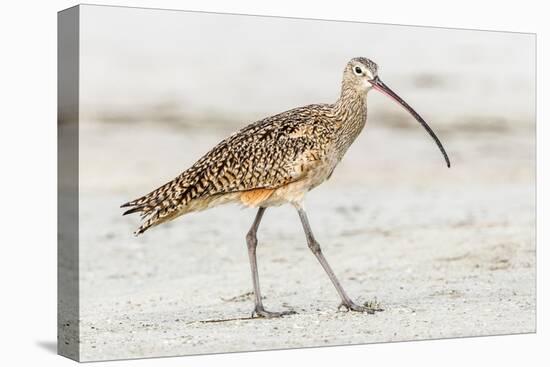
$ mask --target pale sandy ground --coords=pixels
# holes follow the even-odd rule
[[[296,214],[289,206],[268,210],[259,232],[259,271],[266,307],[273,310],[294,309],[298,314],[278,319],[246,319],[252,310],[251,281],[244,236],[256,212],[228,206],[184,217],[135,238],[130,234],[138,224],[138,217],[122,217],[119,205],[163,183],[184,169],[228,132],[168,127],[153,128],[151,124],[111,125],[83,124],[81,132],[80,276],[81,304],[81,359],[96,360],[411,340],[531,332],[535,331],[535,155],[533,130],[523,128],[494,132],[444,132],[440,133],[453,162],[452,170],[446,169],[437,149],[421,129],[386,129],[369,125],[330,180],[309,194],[307,206],[313,228],[326,255],[349,294],[360,303],[377,298],[385,310],[374,315],[336,311],[338,297],[329,280],[308,249]]]

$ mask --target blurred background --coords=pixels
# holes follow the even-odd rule
[[[247,16],[81,5],[80,40],[80,261],[83,359],[147,356],[462,336],[534,331],[535,283],[535,35],[529,34]],[[249,268],[243,239],[255,212],[228,206],[186,216],[134,238],[131,232],[140,224],[137,217],[121,217],[120,204],[145,194],[181,173],[228,134],[264,117],[309,103],[332,103],[338,98],[343,69],[350,58],[364,55],[378,63],[380,78],[418,111],[438,134],[450,156],[452,167],[447,169],[437,147],[416,121],[392,101],[372,90],[368,97],[369,113],[367,125],[329,181],[312,191],[307,199],[312,225],[330,261],[352,295],[381,298],[387,310],[368,321],[334,314],[335,293],[305,245],[297,217],[290,207],[269,209],[261,229],[260,273],[268,303],[277,306],[284,300],[303,309],[297,317],[277,325],[279,331],[267,334],[260,324],[217,323],[206,328],[194,322],[216,314],[219,318],[240,316],[251,311]],[[294,326],[301,323],[320,330],[304,335]],[[172,322],[174,314],[191,323],[185,326]],[[354,329],[353,335],[339,333],[344,326]]]
[[[82,90],[83,117],[108,121],[128,121],[151,119],[191,126],[215,122],[239,126],[264,116],[313,102],[332,102],[338,97],[341,74],[345,64],[351,57],[364,56],[378,62],[381,78],[403,95],[439,128],[499,129],[534,123],[535,63],[535,35],[525,34],[296,19],[277,18],[140,9],[89,7],[85,11],[81,36]],[[394,124],[399,119],[398,110],[381,98],[373,97],[370,102],[373,120],[387,124],[382,117],[392,116]],[[99,27],[86,27],[87,19],[102,23]]]
[[[381,78],[416,109],[441,136],[455,163],[459,167],[465,153],[451,141],[456,135],[492,133],[499,137],[522,135],[534,139],[535,123],[535,36],[527,34],[279,18],[111,7],[86,6],[81,21],[81,42],[80,119],[105,133],[131,128],[135,145],[151,154],[162,154],[154,161],[173,159],[178,152],[162,152],[154,148],[156,143],[169,150],[166,139],[151,134],[166,132],[173,138],[185,139],[190,134],[213,135],[212,145],[229,133],[266,116],[311,103],[331,103],[338,99],[343,68],[350,58],[363,55],[378,63]],[[355,144],[366,148],[367,164],[394,158],[412,164],[441,162],[436,149],[416,122],[394,103],[377,92],[369,95],[369,114],[367,134],[383,134],[384,138],[368,143],[366,137]],[[180,157],[189,157],[173,167],[163,166],[170,179],[208,150],[209,146],[195,150],[186,145],[178,147]],[[419,149],[426,152],[426,157],[416,158],[417,151],[392,149],[370,154],[366,144],[385,144],[396,147],[399,137],[409,135],[403,145],[420,141]],[[136,141],[139,131],[146,132],[145,141]],[[534,140],[523,152],[534,153]],[[488,154],[485,159],[506,158]],[[91,178],[92,188],[100,184]]]

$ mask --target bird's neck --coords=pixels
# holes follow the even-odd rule
[[[338,129],[341,136],[351,144],[362,130],[366,123],[367,111],[366,93],[360,91],[354,88],[349,88],[343,85],[340,97],[333,106],[335,115],[340,123],[340,125]]]

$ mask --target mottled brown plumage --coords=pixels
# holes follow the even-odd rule
[[[290,203],[297,208],[308,239],[308,244],[323,266],[342,298],[342,306],[357,311],[373,310],[354,304],[346,295],[321,253],[320,248],[314,238],[301,203],[304,195],[310,190],[329,178],[349,147],[363,129],[367,116],[366,96],[370,89],[375,88],[390,96],[410,112],[419,121],[435,140],[449,164],[447,156],[436,136],[418,114],[378,79],[376,63],[364,58],[353,58],[345,67],[339,100],[332,104],[314,104],[297,108],[263,119],[243,128],[221,142],[190,167],[171,181],[142,197],[122,205],[131,208],[123,214],[140,213],[144,221],[134,234],[140,234],[152,227],[187,213],[204,209],[228,202],[236,202],[247,206],[260,208],[256,219],[247,239],[253,276],[256,301],[255,313],[266,317],[279,316],[283,314],[264,311],[260,296],[255,254],[256,242],[255,233],[266,207]]]
[[[344,78],[341,98],[334,104],[316,104],[294,109],[263,119],[244,128],[222,141],[193,165],[171,181],[142,197],[124,204],[123,207],[133,207],[124,214],[139,212],[145,220],[135,234],[140,234],[149,228],[191,211],[202,210],[219,203],[235,201],[250,206],[258,206],[267,201],[271,195],[261,195],[262,200],[250,200],[250,191],[259,189],[270,190],[272,194],[278,189],[305,178],[323,166],[328,167],[327,178],[363,127],[366,120],[366,106],[361,85],[352,78]],[[323,181],[319,179],[305,186],[310,189]],[[271,204],[282,204],[285,200],[279,199]],[[232,195],[225,198],[219,196],[240,193],[244,195]],[[346,67],[346,74],[350,72],[351,64]]]

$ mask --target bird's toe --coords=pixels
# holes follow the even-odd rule
[[[276,318],[288,315],[291,315],[296,314],[296,311],[291,310],[287,311],[282,311],[278,312],[268,311],[263,308],[256,307],[252,313],[251,317],[272,318]]]
[[[373,314],[377,312],[383,311],[383,309],[381,308],[379,303],[375,301],[369,302],[365,302],[364,305],[358,305],[351,301],[348,302],[343,302],[338,306],[338,310],[341,310],[342,308],[346,311],[348,311],[365,312],[369,314]]]

